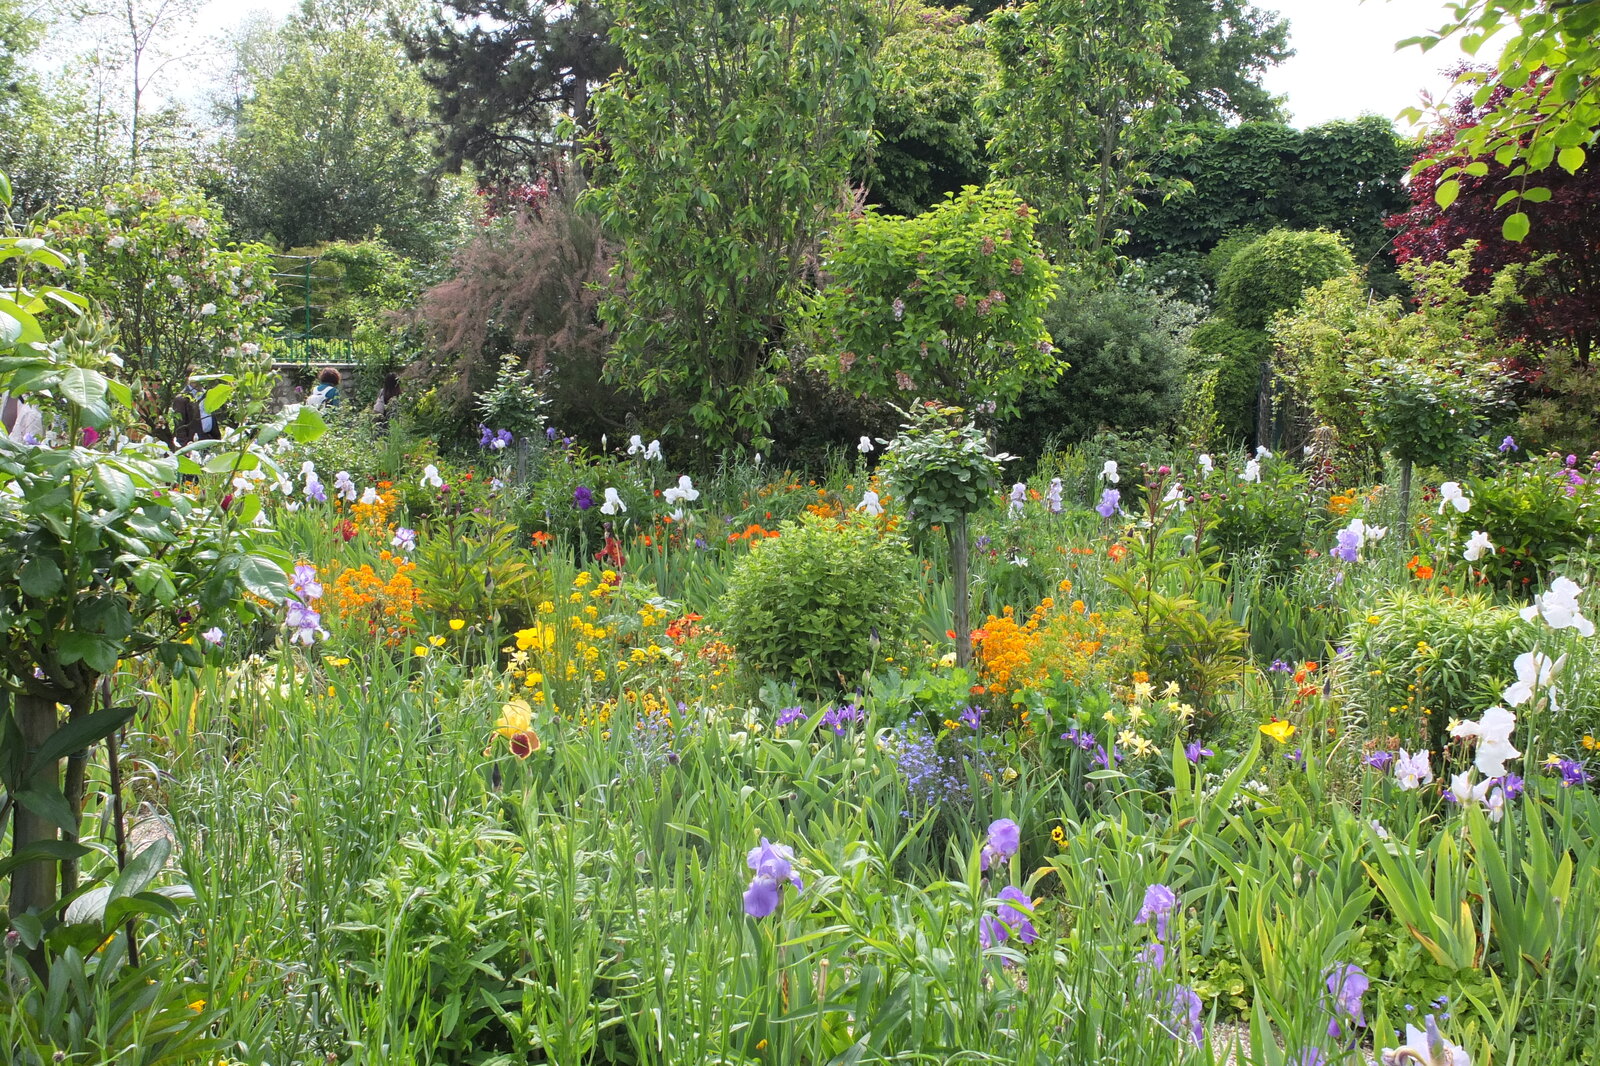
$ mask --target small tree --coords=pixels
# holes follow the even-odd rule
[[[1012,457],[1005,454],[991,454],[984,434],[969,421],[963,409],[927,402],[905,415],[909,420],[886,449],[885,470],[889,482],[906,505],[911,523],[924,530],[942,526],[950,546],[955,599],[954,627],[958,665],[966,667],[971,655],[967,516],[984,507],[1001,484],[1001,464]]]
[[[38,406],[66,443],[59,447],[17,443],[0,433],[0,570],[15,577],[0,588],[0,690],[10,697],[0,712],[0,781],[13,804],[12,854],[0,867],[11,876],[10,920],[42,966],[42,938],[59,897],[76,890],[78,860],[90,850],[78,844],[89,748],[129,719],[132,707],[94,709],[96,687],[123,659],[151,653],[169,666],[200,664],[201,652],[177,619],[187,614],[191,633],[208,620],[244,621],[287,594],[287,558],[265,547],[258,495],[236,493],[228,480],[239,471],[272,466],[245,438],[197,442],[175,453],[151,440],[121,440],[114,452],[85,446],[85,429],[116,436],[134,399],[132,390],[104,374],[111,357],[89,346],[47,343],[47,310],[83,306],[80,295],[28,285],[29,275],[67,262],[40,239],[0,235],[0,260],[13,284],[0,290],[0,386]],[[312,440],[323,426],[313,410],[300,410],[291,427],[297,439]],[[214,408],[227,401],[231,386],[221,383],[207,396]],[[258,434],[268,440],[287,427],[282,422]],[[0,177],[0,205],[9,200],[9,188]]]
[[[274,292],[268,249],[260,245],[226,246],[226,228],[219,211],[201,195],[167,193],[150,185],[122,185],[103,189],[98,204],[62,213],[47,224],[47,238],[65,255],[64,275],[71,287],[102,306],[116,329],[119,350],[136,391],[131,404],[145,428],[170,445],[174,438],[173,401],[197,371],[236,370],[254,363],[251,353],[264,337],[273,307]]]
[[[869,210],[843,224],[827,241],[824,264],[828,283],[815,302],[819,352],[813,362],[837,384],[861,395],[887,399],[917,394],[957,399],[969,406],[993,403],[1001,413],[1011,413],[1024,389],[1053,381],[1062,371],[1042,319],[1055,295],[1057,271],[1048,263],[1034,233],[1035,212],[1008,188],[993,185],[968,188],[925,213],[911,218],[885,216]]]
[[[1496,382],[1491,374],[1474,362],[1418,359],[1383,359],[1373,363],[1365,416],[1367,427],[1401,465],[1400,505],[1403,522],[1409,520],[1413,469],[1416,464],[1447,465],[1461,458],[1470,441],[1479,435],[1497,398]]]

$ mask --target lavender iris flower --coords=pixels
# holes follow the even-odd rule
[[[983,708],[968,706],[959,716],[960,721],[974,730],[980,730],[982,717],[986,713]]]
[[[320,613],[297,601],[291,601],[287,607],[286,624],[291,631],[290,638],[291,643],[298,643],[309,646],[319,637],[326,639],[328,635],[327,631],[320,626]]]
[[[1354,530],[1348,528],[1338,531],[1336,546],[1330,550],[1330,555],[1341,560],[1352,563],[1357,562],[1362,541],[1360,533]]]
[[[1095,510],[1104,518],[1111,518],[1116,511],[1120,503],[1120,491],[1113,488],[1108,488],[1103,491],[1101,499]]]
[[[1513,436],[1508,435],[1503,440],[1499,446],[1499,452],[1504,453],[1518,450],[1518,446]]]
[[[1198,765],[1202,759],[1215,755],[1214,750],[1204,747],[1198,741],[1187,744],[1185,748],[1185,755],[1192,764]]]
[[[785,845],[771,843],[767,838],[763,837],[760,844],[749,852],[746,863],[755,873],[743,897],[745,911],[752,918],[763,918],[774,912],[780,900],[783,882],[792,883],[798,892],[804,892],[803,880],[792,870],[793,850]]]
[[[1169,887],[1161,884],[1151,884],[1147,888],[1141,908],[1135,918],[1135,924],[1155,923],[1157,939],[1164,941],[1167,934],[1170,917],[1177,905],[1177,897]]]
[[[1387,751],[1376,751],[1364,757],[1362,761],[1364,765],[1382,771],[1387,769],[1394,759],[1394,753]]]
[[[310,601],[321,597],[324,591],[323,587],[317,580],[318,575],[315,567],[308,564],[298,564],[294,569],[290,583],[291,590],[303,600]]]
[[[1073,744],[1082,750],[1089,751],[1097,747],[1097,740],[1093,733],[1086,730],[1071,729],[1061,735],[1061,739]]]
[[[1186,985],[1174,985],[1170,991],[1168,1000],[1175,1037],[1180,1033],[1188,1035],[1197,1045],[1203,1040],[1204,1030],[1201,1018],[1202,1004],[1197,994]]]
[[[825,712],[822,718],[822,723],[834,731],[836,736],[843,736],[846,731],[846,723],[863,721],[863,714],[860,708],[853,704],[846,704],[836,708],[831,708]]]
[[[1498,780],[1507,800],[1514,799],[1525,791],[1525,781],[1521,776],[1508,773]]]
[[[1330,1037],[1341,1039],[1346,1036],[1354,1036],[1354,1030],[1366,1026],[1363,1011],[1362,997],[1370,988],[1370,980],[1361,967],[1355,964],[1337,964],[1326,977],[1326,985],[1331,998],[1332,1017],[1329,1022],[1328,1031]]]
[[[1569,758],[1558,761],[1553,768],[1560,774],[1562,787],[1567,788],[1584,784],[1588,779],[1588,775],[1581,764],[1575,760]]]
[[[999,862],[1007,860],[1017,854],[1020,849],[1020,829],[1016,822],[1010,819],[999,819],[991,823],[986,841],[980,856],[980,868],[986,871]]]
[[[1038,934],[1030,919],[1033,912],[1033,902],[1018,888],[1009,886],[1001,890],[995,900],[1000,904],[995,915],[984,915],[979,922],[980,946],[986,949],[1003,942],[1013,935],[1024,945],[1037,941]]]
[[[586,511],[594,506],[594,494],[587,486],[579,485],[574,491],[573,497],[575,506],[581,511]]]

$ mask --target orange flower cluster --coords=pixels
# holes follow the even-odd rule
[[[1012,608],[1006,608],[1000,617],[990,616],[984,627],[986,637],[976,651],[980,669],[991,690],[1015,692],[1053,679],[1082,679],[1105,677],[1121,669],[1111,654],[1119,650],[1131,650],[1133,644],[1112,633],[1099,612],[1088,612],[1083,600],[1075,600],[1061,610],[1052,597],[1045,597],[1020,624]],[[1061,592],[1071,592],[1071,582],[1062,582]]]
[[[748,541],[753,543],[764,538],[774,538],[779,536],[779,532],[775,530],[767,530],[760,525],[752,523],[743,532],[728,534],[728,543],[736,543],[740,541]]]
[[[370,564],[345,569],[332,582],[329,597],[341,621],[354,624],[364,622],[371,637],[382,637],[393,646],[415,628],[415,610],[422,598],[410,575],[416,565],[385,550],[379,555],[382,563],[393,566],[393,573],[382,579]]]
[[[1430,580],[1434,577],[1435,572],[1433,567],[1422,563],[1419,556],[1415,555],[1407,562],[1407,567],[1417,579],[1425,581]]]
[[[397,494],[392,491],[393,487],[392,482],[380,481],[377,485],[377,499],[375,503],[369,504],[358,502],[351,504],[349,523],[354,533],[367,532],[375,534],[384,534],[386,539],[389,532],[391,516],[398,502]]]

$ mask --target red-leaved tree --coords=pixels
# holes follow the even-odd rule
[[[1420,170],[1410,181],[1411,209],[1388,219],[1398,263],[1415,258],[1434,263],[1472,239],[1479,242],[1468,284],[1475,291],[1486,291],[1494,275],[1508,266],[1545,260],[1539,270],[1531,271],[1521,292],[1527,302],[1516,325],[1523,339],[1539,350],[1566,343],[1586,365],[1600,337],[1600,164],[1595,153],[1573,174],[1555,167],[1526,179],[1492,158],[1479,159],[1453,176],[1459,183],[1459,196],[1444,210],[1434,197],[1443,178],[1444,162]],[[1474,107],[1470,97],[1461,98],[1447,114],[1444,123],[1421,147],[1417,159],[1438,157],[1499,102],[1503,89],[1481,107]],[[1526,239],[1515,243],[1502,237],[1503,203],[1526,184],[1546,185],[1550,196],[1541,202],[1519,201],[1518,208],[1532,215],[1532,228]]]

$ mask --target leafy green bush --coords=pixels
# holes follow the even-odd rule
[[[780,536],[759,543],[735,567],[719,607],[720,625],[741,656],[756,669],[821,690],[851,687],[875,663],[904,649],[915,609],[915,567],[902,538],[883,532],[877,522],[860,515],[840,521],[808,515],[780,526]]]
[[[1263,330],[1236,326],[1220,320],[1210,320],[1199,325],[1193,332],[1190,343],[1195,355],[1194,368],[1198,373],[1215,370],[1215,381],[1209,398],[1218,423],[1218,430],[1227,441],[1248,438],[1255,433],[1257,418],[1257,399],[1263,365],[1271,354],[1271,340]]]
[[[1415,591],[1402,588],[1385,592],[1367,608],[1369,613],[1354,620],[1343,641],[1351,654],[1349,673],[1357,695],[1356,706],[1364,706],[1373,733],[1399,736],[1401,744],[1411,748],[1420,743],[1436,751],[1445,749],[1449,720],[1477,718],[1486,707],[1499,702],[1502,689],[1514,676],[1513,659],[1528,648],[1527,628],[1513,609],[1497,607],[1483,595],[1448,596],[1432,591]]]
[[[1230,260],[1220,276],[1217,305],[1223,316],[1242,328],[1265,329],[1276,313],[1296,307],[1304,292],[1338,276],[1354,272],[1356,266],[1342,237],[1326,231],[1296,231],[1280,229],[1270,232],[1244,247]]]
[[[1304,560],[1310,532],[1311,515],[1315,513],[1310,500],[1305,476],[1292,470],[1287,464],[1268,462],[1264,466],[1261,482],[1244,482],[1233,478],[1224,491],[1201,502],[1202,527],[1209,544],[1218,549],[1225,566],[1231,568],[1246,558],[1254,557],[1269,575],[1285,574]]]
[[[1486,531],[1496,549],[1473,564],[1489,584],[1527,595],[1542,589],[1546,579],[1558,573],[1564,561],[1600,530],[1596,489],[1591,485],[1574,483],[1560,459],[1550,458],[1509,466],[1493,477],[1469,478],[1466,490],[1473,503],[1470,514],[1461,520],[1463,539],[1471,529]]]
[[[999,440],[1004,449],[1030,457],[1041,455],[1050,437],[1066,443],[1082,440],[1103,429],[1127,431],[1166,428],[1178,413],[1189,335],[1197,312],[1192,306],[1149,291],[1123,286],[1093,287],[1081,280],[1066,281],[1043,319],[1067,368],[1055,382],[1024,393],[1019,402],[1019,415],[1003,424]]]

